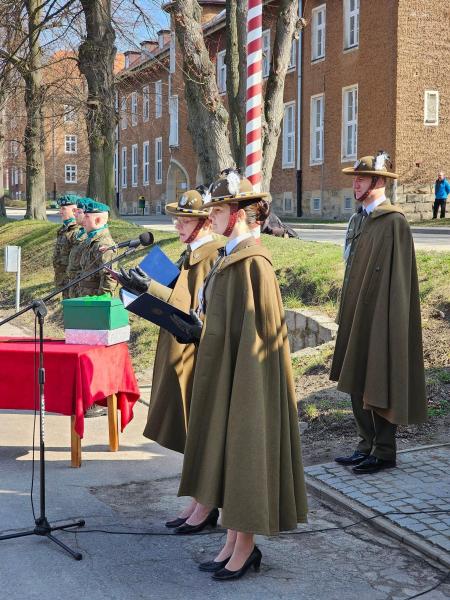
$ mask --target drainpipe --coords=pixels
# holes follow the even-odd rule
[[[303,217],[302,200],[302,174],[301,151],[301,145],[302,141],[301,137],[302,133],[301,123],[302,115],[302,61],[303,39],[303,29],[299,32],[297,62],[297,154],[296,177],[297,217]],[[303,1],[299,0],[298,7],[298,15],[300,19],[303,15]]]

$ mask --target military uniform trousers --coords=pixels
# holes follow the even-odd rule
[[[356,422],[358,435],[360,439],[357,450],[365,454],[371,454],[383,460],[396,460],[396,442],[395,437],[397,425],[391,423],[373,411],[365,409],[363,405],[363,395],[352,394],[351,398],[354,417]]]

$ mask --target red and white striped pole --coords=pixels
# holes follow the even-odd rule
[[[261,191],[261,170],[262,158],[261,135],[262,93],[262,0],[248,0],[247,33],[247,73],[246,118],[246,175],[253,185],[255,191]]]

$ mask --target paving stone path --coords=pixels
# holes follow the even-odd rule
[[[305,469],[308,476],[361,505],[385,516],[387,520],[450,554],[450,444],[439,447],[432,447],[400,452],[397,457],[397,467],[371,475],[354,475],[350,469],[333,463],[312,466]],[[389,514],[396,513],[414,513],[412,514]]]

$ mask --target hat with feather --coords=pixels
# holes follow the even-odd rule
[[[376,176],[397,179],[398,175],[390,170],[392,167],[392,163],[388,154],[384,150],[379,150],[376,156],[365,156],[357,160],[353,166],[345,168],[341,171],[345,174],[354,176],[359,175],[377,177]]]
[[[249,204],[261,199],[267,199],[268,194],[263,192],[255,192],[251,183],[248,178],[243,177],[238,170],[229,168],[222,171],[220,176],[216,181],[212,183],[209,190],[210,196],[210,200],[205,202],[205,207],[212,207],[220,204],[243,203]]]
[[[209,210],[205,206],[205,201],[210,198],[206,194],[202,195],[198,190],[190,190],[183,193],[177,202],[166,204],[165,209],[166,213],[178,217],[190,217],[207,218],[209,215]]]

